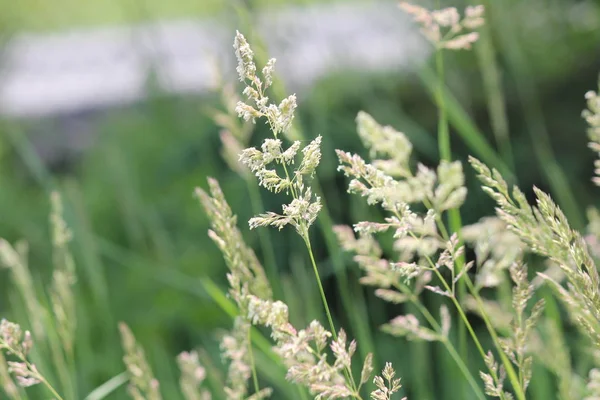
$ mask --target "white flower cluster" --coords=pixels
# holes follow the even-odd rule
[[[596,92],[590,91],[585,94],[585,98],[587,102],[588,109],[584,110],[582,114],[584,118],[589,125],[588,134],[590,141],[589,147],[597,153],[600,158],[600,95]],[[593,180],[595,184],[600,186],[600,160],[595,161],[595,176]]]
[[[455,299],[455,285],[474,263],[467,263],[460,271],[455,267],[465,251],[455,234],[446,239],[438,232],[438,228],[445,229],[440,217],[447,210],[460,207],[466,196],[462,167],[459,162],[442,162],[435,172],[423,165],[418,165],[416,174],[412,173],[410,166],[412,146],[405,135],[388,126],[382,126],[366,113],[360,112],[357,118],[358,131],[362,141],[376,159],[370,164],[357,155],[337,150],[341,171],[351,178],[348,191],[366,197],[368,204],[380,204],[390,215],[382,222],[363,221],[353,225],[358,238],[350,227],[339,226],[334,229],[344,250],[356,253],[354,259],[366,273],[360,283],[378,287],[375,293],[378,297],[393,303],[411,302],[424,311],[418,297],[424,289]],[[437,340],[446,342],[450,323],[450,315],[447,307],[442,307],[440,323],[429,314],[425,315],[431,328],[422,326],[414,315],[399,316],[383,326],[383,330],[393,335],[430,341]],[[372,234],[393,231],[395,261],[382,258],[382,251]],[[428,211],[423,216],[411,211],[411,204],[424,204]],[[435,273],[444,288],[429,285]],[[448,280],[442,276],[447,271],[452,277]]]
[[[236,111],[240,117],[247,121],[255,121],[255,119],[262,117],[266,117],[268,123],[276,138],[281,133],[286,133],[291,126],[294,116],[294,112],[297,106],[296,101],[296,96],[292,95],[282,100],[279,105],[269,104],[269,99],[266,95],[266,90],[272,85],[272,76],[274,69],[275,59],[270,59],[262,71],[262,81],[257,75],[257,68],[254,62],[254,54],[249,44],[244,36],[237,31],[234,43],[235,52],[238,62],[237,70],[240,80],[248,85],[242,93],[255,105],[250,105],[241,101],[237,102]]]
[[[263,142],[261,149],[247,148],[241,152],[239,160],[253,172],[259,180],[259,184],[268,190],[277,193],[284,192],[292,195],[293,199],[289,205],[284,205],[282,214],[270,212],[256,216],[249,221],[251,229],[261,226],[274,226],[280,229],[287,225],[292,225],[303,238],[307,237],[308,228],[315,220],[322,206],[318,196],[314,196],[310,188],[305,185],[305,180],[313,178],[316,168],[321,160],[321,137],[319,136],[302,149],[302,159],[298,167],[290,172],[287,168],[295,164],[296,156],[300,149],[300,142],[296,141],[284,151],[282,141],[277,137],[281,133],[285,133],[290,128],[296,107],[295,95],[290,96],[282,101],[279,105],[269,104],[265,92],[272,82],[272,76],[275,60],[271,59],[262,70],[264,83],[256,74],[256,67],[253,60],[253,53],[244,36],[237,32],[234,44],[238,61],[238,71],[241,81],[248,83],[243,93],[255,104],[256,108],[240,101],[237,106],[238,114],[246,120],[252,120],[262,117],[266,118],[274,137]]]
[[[41,376],[34,364],[31,364],[26,360],[33,346],[32,334],[28,331],[23,331],[19,325],[8,321],[5,319],[0,320],[0,350],[6,351],[10,355],[17,357],[20,361],[8,361],[8,372],[12,373],[20,386],[27,387],[35,385],[41,382]]]
[[[340,163],[339,170],[352,179],[349,185],[349,192],[366,197],[369,204],[381,204],[383,208],[395,214],[404,212],[408,204],[424,202],[437,213],[461,206],[468,192],[464,186],[464,176],[461,163],[457,161],[451,163],[444,161],[439,165],[436,172],[421,164],[418,165],[416,175],[411,172],[409,165],[412,147],[405,135],[389,126],[382,126],[366,113],[360,112],[357,118],[357,129],[363,142],[370,152],[372,157],[378,157],[370,164],[366,162],[358,155],[336,150]]]
[[[469,32],[483,25],[485,21],[483,17],[485,9],[483,5],[471,6],[466,7],[462,20],[457,8],[451,7],[438,10],[430,11],[422,7],[405,2],[401,2],[400,7],[413,17],[414,21],[421,25],[421,31],[427,39],[439,49],[448,49],[453,50],[470,49],[472,44],[478,40],[479,36],[478,32]]]
[[[391,363],[387,362],[382,372],[382,376],[376,376],[373,382],[378,389],[371,393],[371,400],[391,400],[393,394],[400,390],[401,386],[399,378],[395,379],[395,375],[396,373]],[[401,400],[405,400],[408,398],[405,397]]]
[[[306,386],[317,399],[334,399],[352,397],[357,397],[359,388],[355,390],[343,371],[351,371],[351,360],[356,350],[356,342],[352,341],[348,344],[345,332],[341,329],[336,340],[331,340],[333,334],[328,331],[317,321],[312,321],[306,329],[297,331],[289,322],[288,309],[286,305],[279,301],[267,301],[254,296],[250,296],[248,317],[255,324],[266,326],[271,329],[271,336],[276,341],[275,351],[281,358],[288,369],[287,380]],[[360,383],[361,387],[370,377],[372,357],[368,356],[363,366]],[[335,359],[333,364],[328,361],[326,350],[328,343]]]
[[[459,162],[450,163],[442,161],[436,172],[421,164],[417,168],[417,173],[413,174],[409,165],[412,147],[404,135],[388,126],[381,126],[366,113],[362,112],[357,116],[358,131],[363,141],[374,157],[383,156],[369,164],[358,155],[336,150],[340,163],[339,169],[351,178],[348,191],[366,197],[368,204],[379,204],[392,215],[385,218],[385,222],[360,222],[354,225],[354,230],[362,236],[366,236],[390,230],[394,231],[394,248],[401,258],[399,263],[392,263],[387,266],[377,257],[365,258],[366,254],[359,254],[358,262],[368,273],[367,279],[382,285],[386,272],[392,282],[400,276],[410,279],[420,275],[424,270],[418,266],[424,263],[427,268],[433,267],[425,262],[427,258],[433,256],[446,246],[446,242],[438,232],[440,215],[447,210],[460,207],[466,196],[462,167]],[[410,204],[423,203],[428,210],[423,216],[411,211]],[[351,236],[345,233],[346,248],[354,252]],[[416,257],[422,259],[419,265],[406,262]]]
[[[491,372],[488,374],[480,371],[480,376],[484,383],[485,389],[485,393],[490,396],[511,400],[514,398],[510,393],[504,391],[504,382],[507,376],[506,371],[502,365],[499,366],[494,357],[491,351],[487,353],[487,354],[484,360],[487,368]]]
[[[285,192],[292,195],[293,199],[290,204],[283,205],[283,214],[270,212],[256,216],[249,221],[250,228],[253,229],[259,226],[274,226],[280,229],[289,224],[293,226],[302,236],[313,223],[322,207],[319,197],[313,195],[310,187],[305,185],[305,180],[313,177],[321,157],[320,147],[321,137],[319,136],[301,150],[303,155],[300,165],[292,171],[293,177],[289,173],[287,167],[293,165],[297,154],[300,148],[300,142],[296,141],[284,151],[280,139],[266,139],[259,150],[255,148],[244,149],[240,156],[240,161],[250,169],[257,177],[261,186],[274,193]],[[281,177],[276,169],[277,165],[283,168],[286,177]]]

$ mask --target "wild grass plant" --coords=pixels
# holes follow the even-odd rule
[[[496,215],[463,227],[460,210],[468,195],[462,162],[453,160],[444,59],[445,51],[468,50],[478,45],[479,30],[485,23],[484,6],[468,6],[462,15],[454,7],[432,11],[404,2],[400,6],[417,22],[435,50],[436,77],[433,90],[438,113],[439,164],[431,167],[415,160],[412,145],[405,134],[361,111],[356,118],[357,131],[369,157],[337,149],[338,170],[348,179],[348,193],[361,197],[368,207],[377,208],[382,218],[332,226],[317,178],[317,170],[323,158],[322,135],[309,139],[293,125],[298,102],[295,94],[273,101],[275,59],[269,59],[260,69],[251,45],[239,31],[233,40],[243,98],[226,88],[223,92],[225,111],[212,115],[222,130],[223,155],[228,165],[246,181],[256,215],[248,220],[249,229],[260,229],[260,249],[268,267],[265,271],[254,249],[246,243],[235,214],[216,179],[208,178],[208,189],[197,188],[195,193],[210,221],[209,236],[221,252],[227,267],[228,296],[208,279],[203,281],[204,288],[233,320],[229,331],[221,334],[220,351],[225,372],[221,374],[202,350],[185,351],[177,356],[179,396],[187,400],[290,398],[391,400],[406,398],[400,372],[388,359],[389,354],[376,354],[368,316],[340,318],[332,312],[332,299],[325,287],[314,245],[316,225],[336,239],[361,271],[360,283],[382,301],[403,312],[380,327],[398,343],[435,342],[449,357],[448,367],[458,371],[459,399],[534,399],[531,388],[538,372],[554,375],[557,399],[600,399],[600,292],[596,262],[599,255],[600,218],[596,209],[589,210],[589,228],[579,233],[549,195],[534,187],[535,204],[531,205],[523,191],[502,176],[512,159],[506,142],[502,156],[485,157],[496,164],[489,166],[473,157],[469,161],[485,192],[496,202]],[[53,271],[47,291],[36,286],[29,267],[27,244],[0,241],[0,262],[20,296],[14,299],[16,323],[3,319],[0,325],[0,383],[7,398],[107,399],[125,383],[130,398],[155,400],[167,398],[144,350],[125,321],[119,323],[125,372],[116,371],[113,377],[86,395],[78,388],[78,376],[76,332],[79,328],[76,296],[79,272],[69,247],[74,234],[65,221],[63,203],[58,191],[50,194]],[[313,287],[320,304],[309,323],[298,325],[277,280],[282,278],[266,228],[291,229],[304,248]],[[600,153],[600,95],[592,91],[585,94],[587,108],[582,114],[588,124],[591,150]],[[254,124],[266,123],[271,134],[258,147],[251,147]],[[282,205],[273,211],[265,208],[258,186],[275,195]],[[576,327],[585,349],[569,348],[566,324]],[[341,309],[352,314],[347,286]],[[574,362],[573,351],[589,355],[584,364]],[[334,275],[343,281],[352,275],[337,268]],[[570,321],[562,321],[559,306],[565,309]],[[471,143],[487,143],[480,137]]]

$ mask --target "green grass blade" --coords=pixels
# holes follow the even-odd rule
[[[503,160],[511,170],[516,171],[512,147],[510,139],[509,124],[505,103],[505,98],[502,87],[499,68],[496,59],[496,50],[491,35],[492,35],[490,24],[486,22],[479,30],[479,39],[474,49],[482,76],[484,90],[487,100],[488,113],[490,118],[492,131],[494,134],[495,140]],[[471,2],[474,6],[481,3],[473,0]]]
[[[456,132],[472,152],[488,164],[499,170],[508,181],[514,182],[514,174],[508,166],[489,143],[483,134],[477,127],[457,100],[445,86],[442,92],[442,94],[446,107],[449,122],[454,127]],[[419,77],[425,85],[431,96],[435,96],[435,92],[438,84],[438,79],[433,71],[427,66],[421,66],[418,71]]]
[[[127,372],[123,372],[115,376],[96,388],[86,396],[84,400],[100,400],[104,399],[127,382],[129,377]]]
[[[518,33],[512,25],[512,17],[506,13],[509,8],[505,3],[500,6],[493,2],[486,0],[486,6],[497,18],[497,32],[508,66],[509,71],[515,81],[516,87],[521,103],[528,132],[531,138],[534,152],[543,173],[550,186],[553,195],[575,229],[582,229],[585,225],[583,215],[567,178],[557,160],[551,145],[550,138],[536,85],[534,80],[535,72],[531,70],[525,54],[520,44]]]

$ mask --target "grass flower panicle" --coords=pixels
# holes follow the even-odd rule
[[[54,266],[52,286],[50,294],[53,309],[56,320],[57,329],[59,333],[64,351],[72,358],[76,325],[76,313],[75,298],[72,287],[76,282],[75,263],[72,255],[69,249],[69,244],[72,240],[72,233],[63,217],[63,207],[62,200],[58,192],[53,192],[50,197],[52,209],[50,216],[50,222],[52,229],[52,233],[54,257]]]
[[[588,132],[588,136],[590,140],[589,147],[600,156],[600,96],[597,92],[589,91],[585,95],[585,100],[586,98],[588,108],[583,111],[582,115],[588,124],[589,125]],[[595,176],[593,180],[596,185],[600,185],[600,160],[597,159],[594,164],[595,166]],[[600,81],[599,83],[599,89],[600,87]]]
[[[524,195],[517,187],[513,188],[511,197],[507,184],[498,172],[489,168],[472,157],[470,162],[478,173],[484,189],[498,204],[497,214],[528,247],[530,251],[548,258],[560,267],[568,282],[566,289],[548,275],[540,274],[557,292],[570,312],[570,316],[576,323],[590,338],[596,344],[600,343],[600,283],[596,266],[580,233],[571,228],[565,216],[548,195],[534,187],[538,206],[530,206]]]
[[[473,43],[477,41],[479,37],[478,32],[469,32],[480,27],[485,23],[484,16],[485,7],[481,5],[473,6],[468,6],[465,10],[464,15],[462,19],[457,9],[453,7],[430,11],[422,7],[405,2],[401,2],[399,7],[412,16],[415,22],[421,25],[421,32],[436,48],[453,50],[470,49]]]
[[[238,306],[240,314],[235,320],[232,330],[221,339],[221,347],[223,357],[228,363],[226,395],[232,399],[246,399],[248,391],[248,382],[251,376],[255,375],[250,338],[250,320],[247,316],[252,306],[250,300],[256,296],[269,301],[272,297],[272,290],[265,273],[253,250],[246,245],[240,232],[236,225],[237,219],[231,210],[217,181],[210,178],[208,179],[210,194],[199,188],[195,191],[211,223],[211,229],[209,235],[217,245],[222,253],[229,269],[227,276],[230,286],[230,294]],[[258,390],[258,385],[255,378],[256,396],[267,397],[270,393],[270,389]]]
[[[312,321],[307,328],[298,331],[289,323],[289,314],[287,306],[280,301],[267,301],[251,296],[250,301],[249,318],[253,323],[270,328],[272,338],[276,341],[275,351],[281,358],[288,369],[287,378],[292,382],[307,386],[316,399],[361,398],[349,378],[345,376],[344,371],[351,370],[352,357],[356,349],[356,342],[352,340],[349,344],[345,333],[342,329],[334,340],[331,331],[326,330],[318,321]],[[364,381],[372,368],[370,364],[372,359],[368,356],[362,368],[361,381]],[[328,342],[335,359],[333,364],[327,360],[326,350]]]
[[[485,392],[488,396],[502,398],[509,400],[513,400],[513,396],[508,392],[504,391],[504,383],[506,379],[506,371],[503,366],[498,364],[495,359],[492,352],[490,350],[484,359],[486,365],[491,374],[480,371],[480,375],[484,383]]]
[[[370,394],[372,400],[391,400],[393,394],[399,391],[402,386],[399,378],[394,379],[396,373],[391,363],[386,363],[381,376],[376,376],[373,382],[378,389],[377,389]],[[402,400],[408,400],[405,396]]]
[[[250,105],[242,101],[238,102],[236,108],[237,114],[246,121],[254,121],[261,117],[265,117],[275,137],[281,134],[285,134],[291,126],[294,116],[294,112],[297,107],[295,95],[291,95],[281,101],[280,105],[269,104],[269,99],[266,95],[266,91],[272,83],[272,76],[274,69],[275,59],[269,60],[261,72],[263,76],[262,81],[257,74],[257,68],[254,62],[254,54],[246,39],[241,33],[237,32],[234,42],[234,47],[238,63],[237,71],[241,82],[248,83],[242,93],[255,105]]]
[[[8,361],[8,372],[12,373],[19,385],[25,387],[36,385],[43,380],[35,365],[28,362],[27,358],[33,346],[32,334],[28,331],[23,331],[19,325],[8,321],[5,319],[0,320],[0,350],[4,351],[9,355],[16,357],[20,361]]]
[[[155,378],[146,358],[143,348],[137,343],[133,334],[129,328],[125,323],[120,323],[119,328],[121,336],[123,349],[125,353],[123,359],[130,377],[130,382],[128,386],[128,394],[135,400],[161,400],[162,396],[160,392],[159,381]]]
[[[179,368],[181,372],[180,385],[181,390],[186,400],[211,400],[211,396],[209,391],[201,387],[206,377],[206,370],[200,365],[198,353],[195,350],[190,352],[183,352],[178,355],[177,362]]]

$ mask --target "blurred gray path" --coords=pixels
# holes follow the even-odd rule
[[[232,43],[235,28],[224,21],[193,21],[189,20],[116,28],[74,31],[49,35],[22,34],[10,41],[0,60],[0,115],[21,118],[68,114],[134,103],[144,96],[145,85],[151,70],[161,89],[174,94],[202,93],[214,86],[216,78],[215,65],[222,65],[227,79],[235,79]],[[366,4],[344,4],[287,9],[282,11],[261,13],[256,25],[268,44],[270,54],[278,59],[276,69],[291,90],[298,91],[336,69],[389,70],[405,67],[424,58],[429,48],[395,3],[372,3]]]

